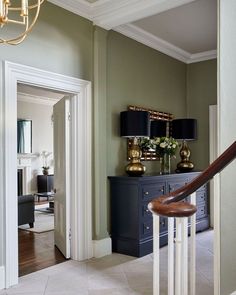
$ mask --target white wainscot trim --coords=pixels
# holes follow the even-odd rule
[[[104,238],[106,239],[98,240],[93,240],[93,255],[95,258],[99,258],[108,255],[110,255],[112,252],[111,242],[111,238]]]
[[[5,267],[4,266],[0,266],[0,290],[4,289],[5,287]]]

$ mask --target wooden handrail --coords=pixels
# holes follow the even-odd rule
[[[196,206],[193,205],[187,202],[183,202],[179,203],[178,202],[184,199],[210,180],[218,173],[223,170],[226,166],[236,158],[236,141],[206,169],[197,177],[189,183],[175,191],[161,197],[152,200],[148,205],[149,210],[154,214],[169,217],[188,217],[194,214],[197,210]]]

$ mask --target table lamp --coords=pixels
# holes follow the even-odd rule
[[[156,121],[151,121],[151,123],[150,138],[152,139],[156,137],[166,137],[167,126],[167,122],[166,121],[158,120],[154,120]]]
[[[172,137],[178,140],[182,140],[182,145],[180,150],[180,154],[181,160],[177,165],[177,166],[176,172],[187,172],[191,171],[194,167],[194,164],[190,161],[190,157],[191,153],[189,148],[187,144],[187,141],[191,141],[196,139],[197,137],[197,120],[195,119],[186,118],[184,119],[176,119],[172,121]]]
[[[141,162],[140,160],[142,153],[140,148],[138,144],[138,138],[143,137],[150,137],[150,127],[149,112],[145,111],[124,111],[120,113],[120,136],[132,139],[132,143],[130,149],[129,147],[128,155],[130,159],[130,163],[126,167],[126,171],[128,175],[133,176],[140,176],[145,173],[146,168]]]

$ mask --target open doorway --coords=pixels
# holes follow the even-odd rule
[[[4,157],[5,177],[1,181],[4,190],[5,214],[5,243],[4,247],[5,257],[5,276],[4,287],[7,288],[18,283],[18,255],[17,196],[17,155],[16,151],[17,143],[17,84],[20,83],[58,91],[71,94],[71,142],[69,142],[71,149],[71,157],[70,166],[71,176],[69,180],[69,186],[71,189],[71,212],[70,216],[71,220],[71,258],[75,260],[84,260],[92,257],[92,233],[91,210],[91,158],[92,154],[91,141],[91,82],[42,70],[35,68],[9,62],[4,62],[4,79],[5,83],[3,91],[3,100],[5,115],[3,119],[4,123]],[[64,228],[60,228],[62,233]]]
[[[65,250],[64,242],[60,236],[58,227],[63,227],[63,217],[57,215],[65,215],[65,219],[69,220],[71,216],[66,216],[68,212],[61,208],[58,210],[54,210],[58,201],[55,202],[55,198],[70,198],[69,193],[65,191],[56,193],[56,188],[62,187],[57,183],[63,183],[66,188],[65,180],[65,175],[62,171],[69,166],[69,148],[63,149],[64,141],[63,137],[67,137],[67,142],[69,142],[69,124],[66,123],[69,112],[69,94],[19,83],[17,86],[17,168],[18,216],[19,259],[19,276],[24,275],[59,263],[70,257],[70,249]],[[61,200],[64,206],[66,200]],[[69,172],[65,171],[68,177]],[[68,126],[67,130],[64,126]],[[57,227],[55,231],[55,224]]]

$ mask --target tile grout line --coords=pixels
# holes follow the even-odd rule
[[[47,279],[47,281],[45,287],[43,295],[46,295],[46,291],[48,284],[49,278],[50,276],[48,274]]]

